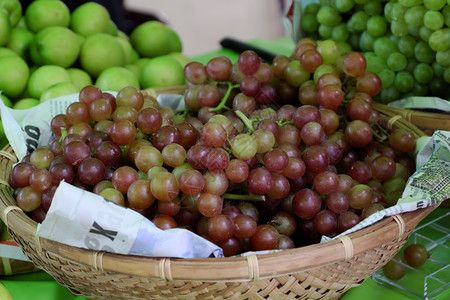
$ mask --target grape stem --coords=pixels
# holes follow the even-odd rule
[[[293,121],[286,120],[285,118],[282,118],[276,122],[279,127],[281,127],[286,124],[293,124]]]
[[[386,136],[388,136],[388,134],[386,130],[383,127],[376,123],[376,127],[383,133],[384,133],[384,136],[379,134],[378,133],[377,131],[372,129],[372,133],[379,142],[384,142],[386,140]]]
[[[247,127],[249,135],[250,134],[254,132],[253,124],[252,126],[252,120],[250,119],[243,113],[239,110],[236,110],[235,113],[243,122],[246,127]]]
[[[237,194],[225,193],[221,195],[224,199],[235,200],[253,201],[257,202],[266,200],[264,195],[257,195],[252,193],[246,194]]]
[[[210,109],[210,111],[214,112],[215,111],[219,111],[223,109],[230,110],[232,110],[225,105],[232,90],[233,89],[239,87],[239,84],[234,84],[231,82],[223,82],[223,84],[225,84],[228,86],[225,94],[218,105],[215,107]]]
[[[58,144],[61,149],[63,149],[62,145],[63,141],[67,135],[68,133],[66,128],[64,127],[62,127],[60,128],[61,132],[61,137],[59,139]]]

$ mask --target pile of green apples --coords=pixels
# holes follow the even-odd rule
[[[63,1],[43,0],[34,1],[24,11],[19,0],[0,0],[0,85],[1,97],[6,105],[19,109],[27,108],[63,95],[77,93],[86,85],[93,84],[106,91],[117,91],[129,84],[143,89],[184,84],[183,67],[190,59],[182,54],[182,43],[177,33],[167,25],[155,20],[145,22],[134,28],[130,36],[119,30],[112,20],[107,9],[96,2],[89,2],[81,5],[71,12]]]

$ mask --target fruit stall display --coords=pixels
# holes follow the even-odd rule
[[[332,39],[338,43],[344,49],[360,51],[364,54],[367,60],[367,69],[378,74],[382,82],[383,89],[376,98],[383,103],[387,103],[409,96],[436,96],[448,100],[450,96],[450,2],[445,0],[401,0],[395,1],[373,0],[341,0],[335,1],[322,0],[318,1],[295,1],[298,7],[300,19],[297,32],[298,36],[312,37],[319,40]]]
[[[75,85],[74,101],[52,117],[48,125],[52,138],[48,143],[29,148],[29,153],[17,159],[15,151],[9,144],[2,151],[2,180],[9,184],[1,187],[1,215],[15,240],[33,262],[75,293],[98,299],[124,298],[138,299],[151,294],[161,298],[192,297],[254,298],[265,297],[276,299],[289,296],[318,298],[338,296],[361,283],[388,262],[402,248],[414,228],[436,205],[414,211],[396,214],[352,233],[344,233],[378,212],[396,205],[410,177],[416,170],[414,155],[417,139],[426,134],[410,122],[377,109],[378,101],[385,102],[386,78],[373,68],[375,57],[343,40],[300,38],[290,56],[278,55],[272,62],[265,62],[253,51],[243,51],[235,62],[224,56],[213,57],[205,64],[182,57],[180,39],[166,25],[153,21],[136,28],[129,39],[115,29],[108,17],[103,33],[91,33],[101,26],[87,27],[86,16],[92,10],[81,7],[61,25],[36,29],[26,58],[13,53],[0,57],[22,61],[27,79],[17,94],[0,86],[11,99],[12,108],[29,95],[42,104],[66,93],[45,92],[61,83],[38,82],[50,78],[69,78],[64,84]],[[224,257],[184,259],[123,255],[80,248],[37,236],[37,223],[44,223],[57,189],[62,181],[99,196],[148,219],[160,230],[189,230],[220,248]],[[79,51],[66,66],[55,65],[54,46],[48,48],[57,32],[48,35],[48,45],[38,45],[46,40],[45,31],[57,28],[73,33],[74,51],[78,46]],[[177,109],[161,106],[156,97],[166,93],[179,98]],[[91,80],[74,83],[64,72],[74,68]],[[31,30],[33,21],[26,21],[35,3],[51,1],[36,1],[25,12],[25,23]],[[306,6],[318,20],[322,6]],[[123,52],[123,43],[131,50],[129,60],[115,54]],[[43,67],[59,68],[60,73],[39,73]],[[114,51],[112,56],[101,51]],[[100,5],[88,4],[100,10]]]
[[[118,29],[110,17],[108,10],[96,2],[89,2],[79,6],[71,13],[63,1],[33,1],[23,12],[21,4],[18,0],[2,0],[0,14],[0,81],[1,99],[9,106],[18,109],[25,109],[56,97],[79,92],[81,88],[89,84],[95,84],[105,90],[117,91],[128,84],[141,88],[148,88],[183,84],[182,68],[190,59],[182,54],[182,45],[179,35],[166,25],[158,21],[147,21],[134,28],[129,36]],[[155,73],[161,76],[155,77]]]

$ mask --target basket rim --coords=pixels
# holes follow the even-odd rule
[[[348,260],[355,256],[409,232],[427,215],[439,205],[431,206],[414,211],[408,212],[385,218],[369,226],[347,235],[350,242],[350,246],[341,239],[336,239],[323,243],[314,244],[278,252],[236,257],[218,258],[191,258],[187,259],[173,258],[160,258],[109,253],[79,248],[36,236],[37,224],[15,205],[14,198],[10,195],[8,186],[4,184],[0,186],[0,216],[13,234],[16,234],[29,243],[35,245],[36,252],[44,261],[47,255],[52,254],[64,259],[100,270],[108,272],[117,272],[134,276],[154,277],[169,280],[216,281],[220,280],[233,281],[248,281],[290,274]],[[13,153],[12,147],[8,143],[2,151]],[[0,162],[1,167],[5,161],[10,157],[1,157]]]

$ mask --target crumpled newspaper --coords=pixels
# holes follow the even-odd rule
[[[99,251],[106,251],[115,253],[159,257],[195,258],[214,257],[223,257],[223,252],[221,248],[205,239],[186,229],[177,229],[160,230],[150,221],[137,212],[115,204],[93,193],[87,192],[66,183],[61,182],[55,193],[51,206],[43,223],[38,225],[37,235],[49,239],[73,246]],[[56,98],[25,110],[17,110],[6,107],[0,100],[0,108],[2,121],[7,138],[19,161],[28,153],[40,146],[48,145],[52,138],[50,123],[53,116],[64,113],[69,104],[78,100],[78,94],[73,94]],[[166,95],[157,100],[174,109],[180,104],[179,96],[176,100],[170,95]]]
[[[440,203],[450,198],[450,131],[437,130],[431,137],[422,137],[417,142],[416,171],[408,180],[405,188],[397,204],[373,214],[350,229],[333,238],[351,233],[368,226],[386,217],[405,212],[413,211]],[[322,242],[330,240],[330,238],[323,236]]]

